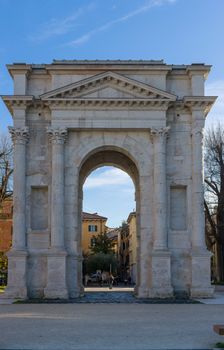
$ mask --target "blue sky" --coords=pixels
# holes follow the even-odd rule
[[[214,121],[221,120],[224,109],[224,26],[224,0],[68,0],[64,1],[60,0],[0,0],[0,94],[11,94],[13,87],[11,79],[4,64],[15,62],[40,63],[49,63],[54,59],[164,59],[165,63],[188,64],[195,62],[202,62],[214,65],[206,85],[206,93],[210,95],[218,95],[219,99],[208,118],[207,125],[211,125]],[[124,185],[122,173],[114,173],[114,169],[110,169],[112,177],[121,178],[120,183],[98,185],[94,187],[85,186],[85,197],[86,209],[97,211],[106,216],[113,212],[107,208],[104,212],[102,205],[93,205],[93,198],[99,198],[99,203],[105,203],[105,198],[109,198],[109,189],[117,195],[110,201],[111,207],[118,207],[118,203],[130,203],[112,215],[110,225],[118,225],[122,219],[127,217],[129,209],[134,205],[131,179]],[[0,132],[6,132],[8,125],[12,124],[11,117],[0,100]],[[91,178],[103,178],[103,174],[108,177],[108,173],[104,174],[108,169],[102,168],[93,173]],[[126,188],[126,192],[120,190]]]

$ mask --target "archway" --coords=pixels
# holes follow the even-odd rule
[[[135,190],[135,195],[136,207],[134,219],[132,225],[132,229],[135,236],[134,240],[129,237],[124,237],[124,233],[121,228],[119,232],[120,245],[116,254],[117,263],[118,265],[115,274],[120,287],[127,285],[128,281],[132,287],[136,282],[136,288],[138,285],[138,260],[139,258],[137,252],[140,250],[136,248],[139,246],[138,238],[139,236],[139,194],[139,176],[137,167],[133,160],[119,149],[103,148],[105,149],[99,149],[90,154],[83,162],[79,174],[79,219],[79,232],[80,242],[79,247],[83,250],[83,242],[81,242],[83,223],[82,225],[83,211],[83,185],[90,174],[97,169],[106,166],[111,166],[120,169],[130,176]],[[135,265],[132,269],[131,262],[131,257],[135,256]],[[132,252],[129,248],[129,243],[133,244],[134,241],[134,247],[131,248],[136,251]],[[123,250],[123,243],[128,245]],[[127,224],[127,233],[129,236],[129,228]],[[104,226],[105,233],[108,232]],[[133,274],[135,274],[135,278],[133,278]],[[122,254],[128,254],[125,256]]]
[[[181,87],[180,86],[180,67],[166,64],[160,61],[68,61],[64,60],[41,66],[18,64],[8,66],[9,70],[15,81],[15,95],[2,97],[14,118],[14,125],[10,130],[14,145],[14,184],[13,239],[12,248],[8,255],[9,263],[8,286],[5,295],[9,298],[43,297],[48,298],[74,298],[80,295],[81,289],[80,267],[81,263],[80,229],[82,204],[82,185],[89,172],[102,164],[113,164],[130,173],[136,186],[138,253],[138,298],[170,297],[175,293],[183,292],[194,297],[205,297],[214,295],[210,283],[210,254],[206,251],[204,235],[202,159],[202,148],[204,120],[216,98],[203,95],[203,78],[209,71],[210,67],[205,65],[181,65]]]

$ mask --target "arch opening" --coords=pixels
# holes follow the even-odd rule
[[[100,149],[90,154],[81,165],[79,175],[79,218],[80,256],[84,256],[80,276],[82,284],[87,292],[91,288],[96,291],[109,290],[113,282],[112,290],[121,291],[132,291],[134,287],[138,284],[138,258],[137,254],[138,250],[139,225],[138,221],[139,215],[139,175],[137,167],[133,160],[122,152],[114,149]],[[106,247],[111,246],[109,250],[103,253],[102,246],[102,241],[107,240]],[[125,195],[125,191],[128,183],[129,196]],[[100,257],[101,252],[106,255]],[[132,190],[132,200],[130,195]]]

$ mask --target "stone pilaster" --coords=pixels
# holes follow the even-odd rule
[[[8,285],[5,293],[6,297],[25,298],[27,297],[27,285],[26,281],[27,263],[26,234],[26,146],[29,136],[29,132],[28,127],[19,128],[9,127],[14,147],[14,171],[13,175],[14,181],[13,204],[13,232],[12,247],[8,254]]]
[[[167,225],[167,194],[166,171],[166,141],[169,128],[168,127],[158,130],[151,130],[151,134],[154,148],[154,185],[153,192],[154,220],[154,239],[151,263],[152,267],[152,280],[151,284],[150,297],[171,297],[173,294],[173,289],[171,285],[171,257],[168,248]]]
[[[192,214],[193,212],[192,219],[192,248],[195,250],[205,250],[205,229],[204,206],[204,199],[203,180],[204,182],[203,173],[203,129],[197,126],[193,127],[192,134]]]
[[[193,110],[192,113],[192,234],[191,238],[192,248],[192,253],[191,257],[192,263],[192,274],[191,297],[209,297],[213,295],[213,288],[211,287],[210,276],[210,260],[211,254],[207,251],[205,243],[205,229],[204,206],[204,194],[203,183],[204,179],[203,158],[203,139],[204,117],[203,111],[199,110]]]
[[[47,285],[44,292],[46,298],[67,298],[68,296],[66,282],[66,258],[67,254],[64,245],[64,145],[67,135],[67,130],[63,128],[48,128],[47,131],[52,147],[52,171],[51,194],[51,242],[48,257],[48,276]]]
[[[26,234],[25,205],[26,181],[25,177],[26,167],[26,144],[28,140],[29,133],[28,132],[28,127],[20,128],[16,128],[10,127],[9,129],[13,141],[14,149],[14,171],[13,175],[14,179],[13,204],[13,235],[12,250],[26,250]]]
[[[168,131],[168,128],[157,130],[152,130],[151,133],[153,137],[154,153],[154,231],[154,250],[167,250],[167,216],[166,209],[167,205],[166,184],[166,139]]]

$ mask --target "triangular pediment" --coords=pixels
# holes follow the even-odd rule
[[[122,75],[112,72],[105,72],[82,80],[65,86],[48,92],[39,96],[43,100],[80,99],[127,99],[151,99],[169,101],[176,101],[176,96],[165,91],[158,89],[147,84],[142,83],[133,79],[128,78]]]

